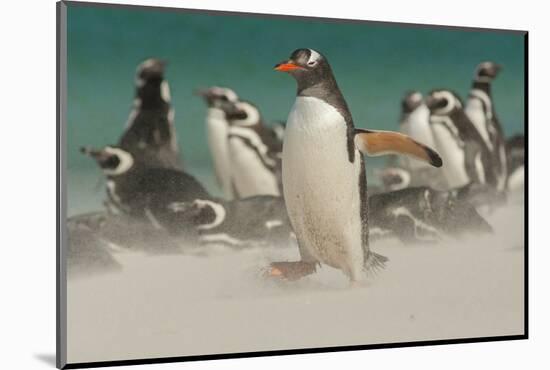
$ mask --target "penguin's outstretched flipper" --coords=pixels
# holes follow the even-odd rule
[[[355,146],[363,153],[370,156],[378,156],[390,154],[396,154],[407,155],[428,163],[435,167],[442,167],[442,159],[436,151],[414,140],[408,136],[397,132],[387,131],[375,131],[360,129],[355,129],[355,136],[354,138]]]

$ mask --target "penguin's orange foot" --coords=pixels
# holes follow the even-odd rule
[[[284,280],[295,281],[316,271],[316,263],[307,262],[301,261],[297,261],[293,262],[277,262],[271,263],[269,267],[266,272],[265,276],[269,278],[276,278]]]

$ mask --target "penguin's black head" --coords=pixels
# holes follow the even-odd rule
[[[253,104],[247,101],[238,101],[234,103],[225,102],[220,105],[220,108],[225,112],[226,118],[232,126],[240,126],[242,127],[253,126],[261,123],[261,115],[258,108]]]
[[[164,60],[153,58],[144,60],[137,68],[136,73],[136,83],[141,86],[149,82],[156,82],[160,83],[164,79],[164,75],[166,63]]]
[[[489,82],[496,78],[501,69],[501,66],[495,63],[490,61],[486,61],[479,64],[476,69],[474,77],[476,81],[485,82]]]
[[[327,80],[332,80],[334,79],[331,68],[326,58],[318,52],[312,49],[304,49],[296,49],[291,55],[289,59],[275,65],[274,69],[278,71],[290,73],[298,82],[298,90],[300,91],[319,84]]]
[[[438,90],[434,90],[429,93],[425,100],[426,105],[430,111],[434,115],[448,115],[457,110],[462,109],[463,104],[457,94],[449,90],[439,89]]]
[[[84,154],[89,156],[95,160],[99,166],[107,176],[118,176],[126,173],[134,166],[134,160],[132,155],[128,152],[120,148],[111,146],[108,146],[101,149],[95,149],[87,147],[83,147],[79,150]]]
[[[402,113],[407,114],[412,112],[417,109],[417,108],[423,104],[423,97],[421,93],[417,91],[410,91],[405,94],[405,95],[402,100],[401,105],[402,109]]]
[[[238,95],[231,89],[223,87],[214,86],[206,89],[199,89],[195,91],[196,95],[203,97],[208,107],[221,108],[221,105],[225,103],[236,103],[239,99]]]

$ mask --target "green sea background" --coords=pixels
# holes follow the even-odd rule
[[[450,88],[466,98],[475,67],[480,61],[491,60],[503,65],[503,70],[492,86],[496,110],[507,136],[524,132],[524,35],[520,33],[411,26],[390,23],[348,22],[298,18],[235,14],[203,13],[132,7],[99,7],[69,2],[67,13],[68,110],[67,117],[68,215],[100,209],[104,194],[101,174],[93,161],[78,152],[82,145],[100,146],[116,144],[124,128],[134,96],[134,74],[137,65],[146,58],[157,57],[168,61],[166,76],[171,88],[172,101],[176,113],[175,122],[186,171],[194,175],[213,193],[220,194],[215,184],[205,130],[205,106],[201,99],[193,95],[193,89],[215,85],[231,87],[244,99],[254,102],[260,109],[267,122],[286,119],[295,98],[295,83],[290,76],[273,71],[273,66],[288,57],[293,50],[304,47],[318,50],[327,57],[350,108],[356,127],[397,130],[400,111],[400,99],[406,91],[415,89],[425,93],[434,88]],[[376,181],[371,172],[385,160],[369,158],[366,165],[370,183]]]

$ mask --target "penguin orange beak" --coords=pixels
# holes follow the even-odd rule
[[[276,65],[275,66],[274,68],[276,71],[287,72],[299,69],[305,69],[291,61],[285,61],[287,62],[283,62]]]

